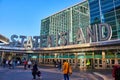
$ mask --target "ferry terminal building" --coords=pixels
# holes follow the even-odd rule
[[[58,61],[56,60],[61,60],[63,62],[64,58],[65,59],[71,64],[73,68],[86,69],[112,69],[113,65],[118,64],[120,64],[120,39],[115,39],[117,40],[111,40],[101,41],[89,43],[84,43],[71,45],[61,46],[54,47],[36,48],[27,48],[13,47],[2,45],[0,47],[0,53],[1,61],[4,58],[8,59],[12,59],[12,57],[17,58],[24,58],[38,61],[40,65],[41,64],[47,64],[53,65],[53,60]],[[9,40],[5,37],[2,34],[0,37],[0,41],[4,43],[4,44],[9,43]]]
[[[32,49],[27,48],[23,48],[4,46],[0,46],[0,54],[1,60],[5,57],[9,59],[13,56],[17,57],[24,58],[24,57],[28,59],[36,60],[41,64],[53,64],[53,60],[59,60],[63,61],[63,59],[67,59],[70,64],[75,68],[76,67],[82,69],[110,69],[112,68],[114,64],[120,64],[120,32],[119,28],[120,20],[120,0],[110,0],[112,1],[104,0],[88,0],[88,2],[86,1],[82,3],[76,5],[60,12],[47,18],[42,20],[41,27],[41,33],[45,34],[45,33],[49,34],[51,32],[51,33],[55,33],[55,31],[60,31],[61,33],[61,29],[65,31],[71,30],[76,31],[77,28],[75,27],[86,27],[86,25],[89,25],[89,17],[90,19],[90,24],[106,23],[110,24],[112,27],[113,32],[112,39],[113,40],[109,40],[97,42],[88,43],[78,44],[64,46],[45,48],[30,48]],[[6,43],[9,41],[4,36],[0,35],[0,41],[4,43]],[[50,20],[52,22],[50,25],[54,26],[53,27],[49,27],[49,26]],[[48,29],[50,32],[47,33]],[[90,13],[88,12],[89,10],[90,8]],[[73,24],[73,25],[71,24],[72,22]],[[71,27],[71,29],[68,28]],[[88,5],[89,2],[89,7]],[[89,16],[90,14],[90,18]]]

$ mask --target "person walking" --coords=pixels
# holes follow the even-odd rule
[[[38,69],[38,68],[36,61],[33,65],[32,71],[33,79],[34,80],[36,79],[36,77]]]
[[[115,64],[112,71],[112,76],[113,76],[115,80],[120,80],[120,65],[116,64]]]
[[[26,71],[27,67],[27,63],[28,63],[26,59],[24,62],[24,68]]]
[[[61,61],[60,59],[58,62],[58,70],[61,70],[61,65],[62,67]]]
[[[69,64],[66,60],[63,60],[63,64],[62,68],[64,77],[64,80],[69,80],[69,75],[72,74],[72,70],[70,65]]]
[[[9,63],[9,69],[12,69],[13,60],[11,60],[13,59],[9,60],[8,65]]]
[[[8,64],[9,60],[6,60],[6,64],[7,68],[9,65]]]
[[[53,60],[54,67],[56,68],[57,66],[57,64],[55,60]]]
[[[6,66],[6,59],[4,57],[2,63],[4,69]]]
[[[32,64],[31,60],[29,60],[28,63],[28,67],[30,70],[30,68]]]
[[[12,68],[14,69],[16,66],[16,60],[14,58],[12,61]]]

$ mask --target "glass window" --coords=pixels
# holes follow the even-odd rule
[[[95,59],[95,64],[99,63],[97,61],[99,60]]]
[[[112,60],[112,64],[115,64],[115,60]]]
[[[100,64],[102,64],[102,60],[100,58],[99,63]]]

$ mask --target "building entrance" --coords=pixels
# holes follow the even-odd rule
[[[91,57],[90,59],[86,59],[86,68],[89,69],[93,69],[94,67],[93,68],[94,63],[93,65],[93,59]]]
[[[96,58],[95,60],[94,58],[94,63],[93,67],[96,69],[102,69],[102,59],[98,58]]]
[[[111,69],[115,63],[115,59],[106,59],[106,67],[107,69]]]

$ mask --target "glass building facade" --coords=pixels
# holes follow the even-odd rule
[[[91,25],[99,23],[107,23],[111,25],[112,29],[112,38],[110,39],[119,39],[120,37],[120,0],[88,0],[89,4],[90,14],[90,23]],[[106,32],[107,33],[105,30],[104,34],[104,36]]]
[[[80,3],[66,9],[64,9],[64,10],[57,13],[46,18],[41,20],[41,31],[40,35],[52,35],[56,36],[54,35],[59,34],[62,32],[68,32],[69,34],[69,42],[70,42],[74,43],[76,39],[76,33],[78,28],[80,27],[84,30],[87,26],[88,28],[89,22],[89,17],[88,2],[86,1],[81,3]],[[56,42],[56,37],[54,37],[54,41]],[[46,47],[44,43],[43,45],[40,46],[45,47]],[[56,44],[53,45],[56,46]]]
[[[120,0],[87,0],[83,2],[68,8],[53,15],[46,18],[41,21],[41,35],[55,35],[61,32],[69,32],[69,36],[70,36],[69,42],[75,42],[76,36],[76,32],[79,27],[80,27],[83,29],[85,37],[86,37],[86,33],[85,28],[92,24],[91,29],[93,29],[95,24],[107,23],[107,24],[111,25],[112,29],[112,36],[111,41],[113,41],[116,39],[120,39]],[[100,46],[96,51],[97,46],[91,47],[93,46],[90,46],[90,50],[86,51],[85,52],[84,48],[80,50],[82,51],[77,51],[74,53],[67,52],[53,53],[48,53],[43,56],[53,56],[55,57],[44,59],[45,63],[47,63],[51,62],[52,59],[59,60],[67,59],[70,63],[74,65],[77,64],[80,69],[112,69],[113,65],[117,63],[120,64],[120,50],[115,43],[114,46],[111,46],[106,44],[106,42],[109,42],[109,40],[105,42],[106,45],[108,45],[104,49],[103,47],[105,46]],[[106,36],[107,32],[108,33],[106,28],[104,27],[102,27],[102,36]],[[98,42],[94,43],[97,44],[99,43],[102,44],[102,41]],[[97,34],[98,38],[100,34]],[[91,45],[92,43],[92,42],[88,44]],[[99,33],[99,29],[97,32]],[[88,65],[86,64],[91,63]],[[109,46],[110,48],[110,49],[108,48]],[[104,40],[103,43],[104,44]],[[82,45],[81,43],[80,45]],[[85,45],[84,43],[83,45]],[[101,49],[102,47],[103,49]],[[116,49],[113,49],[114,48]]]

